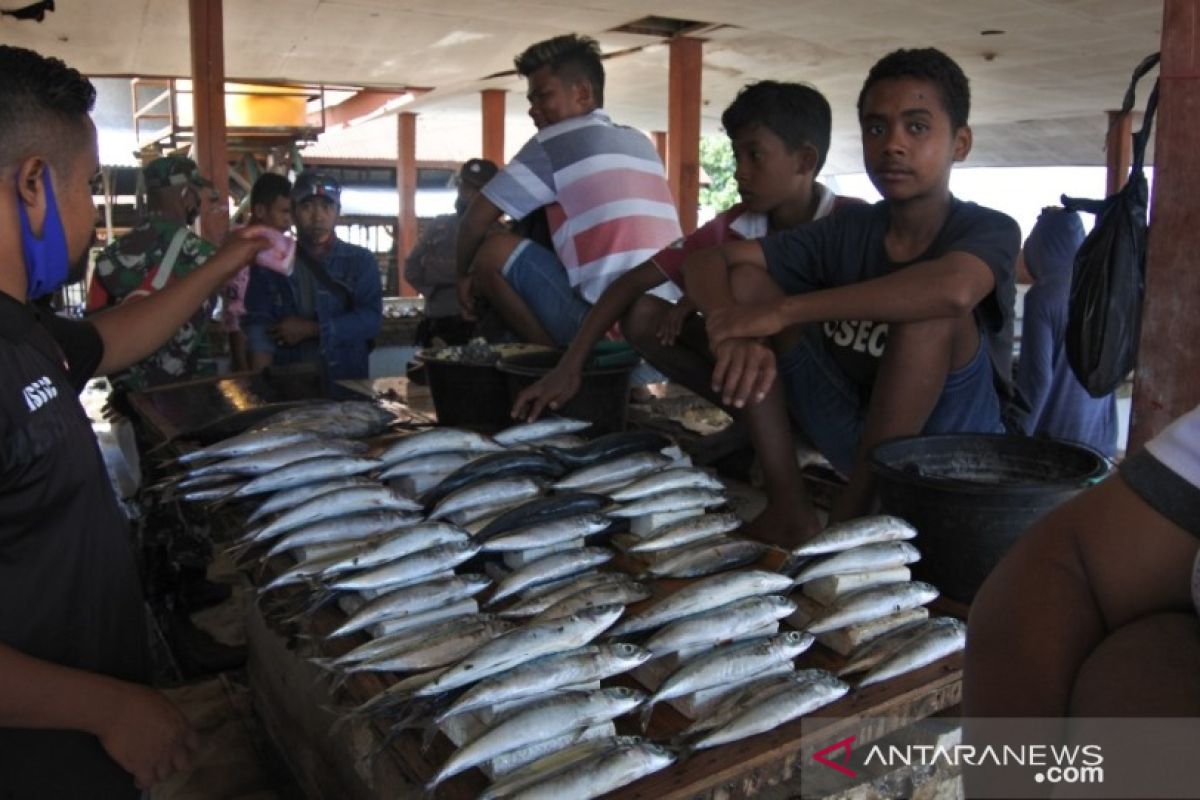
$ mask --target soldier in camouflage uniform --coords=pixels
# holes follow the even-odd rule
[[[202,190],[211,190],[212,184],[201,176],[195,163],[186,157],[160,157],[142,169],[147,191],[148,218],[105,248],[98,258],[88,291],[87,308],[90,313],[143,297],[163,288],[172,280],[192,272],[212,255],[216,248],[189,230],[202,206]],[[147,358],[110,379],[119,387],[134,391],[197,376],[197,360],[212,312],[212,300],[205,302],[163,347]]]

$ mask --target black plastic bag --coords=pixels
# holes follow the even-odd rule
[[[1093,397],[1102,397],[1114,391],[1135,366],[1140,334],[1145,277],[1148,193],[1143,164],[1158,99],[1157,80],[1150,96],[1141,129],[1133,135],[1132,166],[1128,181],[1121,190],[1101,201],[1062,197],[1063,206],[1072,211],[1084,211],[1097,215],[1096,225],[1080,247],[1073,266],[1066,337],[1066,352],[1069,364],[1080,382]],[[1160,61],[1157,53],[1146,58],[1135,70],[1122,106],[1122,112],[1132,111],[1136,83]]]

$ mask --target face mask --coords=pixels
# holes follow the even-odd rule
[[[51,293],[67,281],[69,263],[66,236],[59,214],[49,171],[45,169],[43,173],[46,196],[46,212],[41,239],[35,236],[23,202],[18,197],[18,204],[23,253],[27,279],[27,299],[35,299]]]

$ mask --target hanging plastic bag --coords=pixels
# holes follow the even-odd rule
[[[1102,397],[1114,391],[1135,366],[1140,336],[1146,256],[1148,191],[1142,166],[1157,104],[1158,82],[1150,94],[1141,129],[1133,135],[1131,172],[1123,189],[1101,201],[1062,196],[1063,206],[1072,211],[1084,211],[1097,215],[1097,223],[1078,251],[1073,266],[1066,337],[1066,353],[1070,367],[1092,397]],[[1120,112],[1127,113],[1134,107],[1136,83],[1160,61],[1157,53],[1145,58],[1134,72]]]

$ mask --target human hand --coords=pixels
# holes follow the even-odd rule
[[[293,346],[307,339],[320,337],[320,330],[317,322],[296,316],[288,316],[281,320],[269,329],[269,334],[275,341],[277,345]]]
[[[532,385],[521,391],[517,397],[512,410],[512,418],[531,422],[536,420],[547,407],[553,410],[557,410],[567,403],[578,391],[581,383],[580,369],[561,363],[550,372]]]
[[[713,391],[722,397],[722,402],[727,406],[742,408],[749,402],[753,404],[762,401],[771,387],[776,376],[776,363],[774,353],[764,342],[751,339],[728,339],[712,349],[717,359],[712,380]]]
[[[107,754],[119,765],[134,776],[138,789],[145,790],[169,778],[173,773],[187,769],[199,745],[199,737],[182,713],[158,691],[137,684],[114,682],[116,689],[110,708],[103,715],[103,727],[95,733]]]
[[[226,254],[230,257],[230,263],[237,265],[235,272],[251,262],[260,252],[270,250],[278,245],[278,239],[282,238],[281,234],[263,225],[252,225],[230,231],[214,256]]]
[[[663,346],[670,346],[674,344],[680,334],[684,321],[695,311],[695,307],[685,296],[669,309],[660,322],[655,336]]]
[[[725,342],[732,339],[754,339],[770,337],[780,332],[784,328],[776,303],[752,305],[730,306],[705,313],[706,329],[710,346],[714,352]]]
[[[471,276],[465,276],[458,279],[457,286],[457,290],[460,309],[460,313],[464,320],[471,322],[479,321],[475,309],[473,289],[473,282]]]

